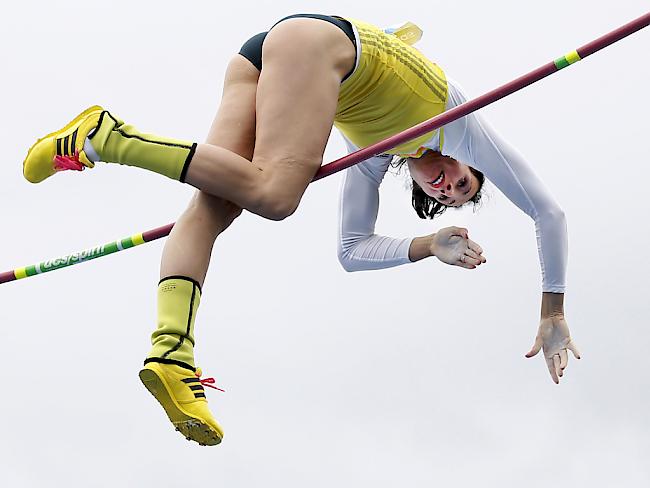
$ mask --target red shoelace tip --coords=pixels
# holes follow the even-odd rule
[[[204,378],[202,379],[197,373],[197,377],[199,378],[201,385],[215,389],[224,392],[226,391],[216,386],[213,384],[217,382],[216,381],[213,377]]]
[[[79,155],[79,151],[75,151],[75,154],[72,156],[66,156],[56,155],[53,160],[54,164],[54,169],[57,171],[73,170],[77,171],[81,171],[85,169],[85,165],[80,162]]]

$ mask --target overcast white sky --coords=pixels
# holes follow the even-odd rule
[[[446,225],[464,225],[484,248],[489,263],[474,272],[450,267],[433,260],[383,271],[348,274],[341,269],[335,256],[339,174],[311,186],[296,216],[279,224],[245,214],[217,244],[196,326],[198,364],[228,392],[210,394],[210,405],[226,430],[223,444],[203,449],[179,437],[137,377],[155,322],[155,298],[161,241],[71,268],[0,287],[3,394],[0,404],[0,486],[7,487],[335,487],[528,486],[646,487],[650,485],[648,274],[650,152],[648,148],[650,67],[647,62],[650,30],[645,30],[483,111],[488,119],[530,160],[566,210],[570,233],[570,268],[565,312],[584,360],[572,361],[560,386],[553,385],[541,357],[524,360],[538,326],[540,282],[533,223],[492,187],[491,197],[479,212],[449,212],[434,223],[417,219],[401,178],[386,179],[377,231],[392,236],[424,235]],[[141,170],[105,164],[83,174],[64,174],[35,186],[22,179],[21,163],[31,142],[94,102],[102,104],[144,130],[202,141],[217,107],[226,63],[248,37],[267,28],[284,15],[299,12],[334,13],[384,25],[414,20],[426,31],[419,47],[474,97],[588,42],[649,10],[647,1],[409,1],[247,1],[12,2],[4,6],[0,42],[3,163],[0,167],[3,233],[0,272],[79,250],[175,221],[193,190]],[[328,162],[345,152],[340,137],[334,133],[325,158]]]

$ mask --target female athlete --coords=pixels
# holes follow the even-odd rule
[[[271,30],[250,38],[228,64],[221,104],[204,145],[143,133],[97,105],[86,110],[65,127],[37,141],[29,151],[23,166],[25,177],[35,184],[62,170],[92,168],[97,160],[143,168],[194,186],[199,190],[176,224],[164,248],[158,292],[158,326],[152,336],[152,348],[140,373],[141,380],[163,407],[173,424],[188,438],[206,446],[220,443],[224,432],[209,411],[203,389],[206,384],[194,363],[194,323],[214,241],[244,209],[274,221],[284,219],[295,211],[304,192],[320,166],[332,126],[339,128],[351,150],[375,143],[465,102],[463,91],[436,65],[402,39],[365,22],[322,15],[300,14],[281,19]],[[541,321],[530,358],[542,349],[552,378],[557,384],[568,361],[567,349],[579,358],[564,318],[563,303],[567,249],[566,226],[563,212],[523,158],[476,115],[470,115],[349,169],[343,182],[339,257],[346,270],[376,269],[417,261],[432,255],[455,267],[474,268],[485,262],[480,246],[468,238],[467,229],[452,227],[415,239],[394,239],[374,234],[379,185],[393,156],[406,161],[413,181],[413,205],[420,217],[432,217],[449,206],[456,207],[478,201],[485,176],[515,204],[534,219],[543,279]]]

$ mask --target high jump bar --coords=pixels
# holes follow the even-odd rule
[[[594,53],[650,25],[650,12],[643,15],[565,55],[480,96],[391,137],[347,155],[321,167],[313,179],[315,181],[350,167],[434,130],[484,107],[577,62]],[[164,226],[89,249],[28,266],[0,273],[0,284],[45,273],[108,255],[167,236],[172,230],[174,222]]]

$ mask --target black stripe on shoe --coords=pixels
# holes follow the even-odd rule
[[[204,391],[204,390],[203,386],[199,384],[200,385],[191,385],[189,386],[190,390],[195,391]]]
[[[72,133],[70,143],[70,154],[73,155],[74,155],[76,151],[75,144],[76,146],[76,141],[78,130],[78,129]]]
[[[56,142],[56,149],[57,155],[62,156],[63,156],[62,149],[62,141],[61,139],[57,139]]]
[[[194,394],[195,398],[206,398],[206,397],[205,393],[201,392],[195,392]]]
[[[69,134],[63,139],[63,147],[64,155],[70,155],[70,153],[68,151]]]
[[[183,378],[181,381],[187,384],[190,383],[195,383],[200,382],[200,379],[197,377],[193,378]]]

